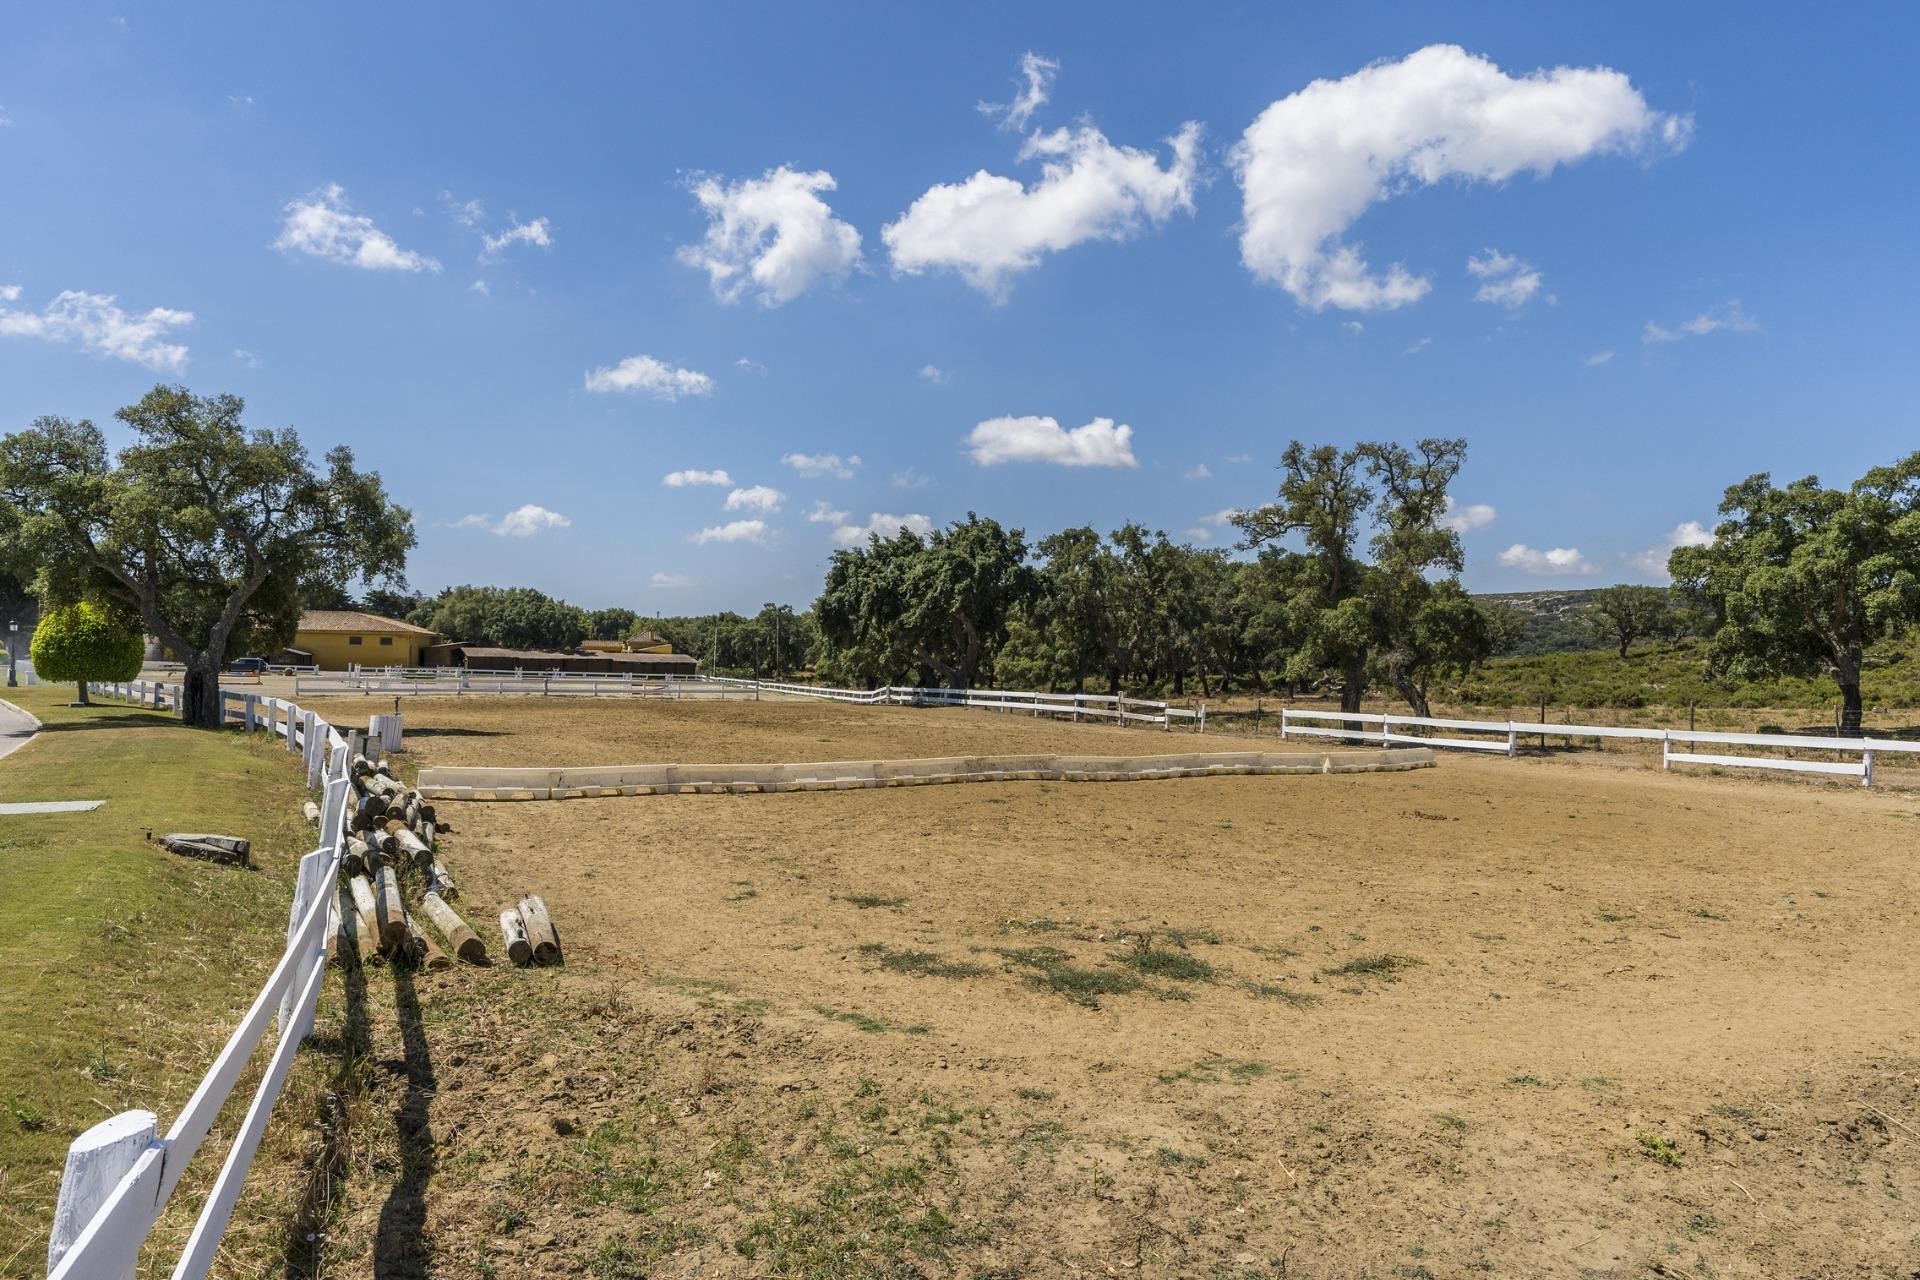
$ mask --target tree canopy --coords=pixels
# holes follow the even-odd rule
[[[1863,715],[1860,681],[1866,646],[1920,620],[1920,451],[1893,464],[1871,470],[1847,489],[1825,489],[1813,475],[1778,487],[1762,472],[1726,489],[1712,545],[1675,549],[1668,564],[1677,587],[1701,600],[1716,622],[1708,652],[1709,671],[1736,676],[1828,674],[1842,695],[1842,733],[1859,733]]]
[[[586,611],[532,588],[461,585],[447,589],[413,609],[406,620],[456,640],[477,645],[521,649],[572,649],[588,637],[589,619]]]
[[[1592,633],[1617,648],[1618,656],[1625,659],[1634,641],[1647,638],[1658,639],[1672,638],[1678,632],[1681,622],[1667,592],[1657,587],[1623,584],[1596,590],[1584,611],[1585,620]]]
[[[304,601],[359,580],[397,579],[415,542],[410,513],[390,502],[377,473],[359,470],[345,446],[330,450],[317,470],[293,430],[244,427],[244,401],[233,395],[196,396],[182,387],[161,385],[115,414],[137,437],[113,459],[93,422],[44,417],[0,442],[0,565],[33,581],[36,593],[49,606],[91,599],[131,610],[186,666],[182,716],[189,724],[220,725],[219,671],[233,653],[276,649],[290,640]]]
[[[125,611],[84,601],[47,610],[41,617],[33,633],[29,652],[37,675],[48,680],[76,682],[79,703],[90,704],[87,684],[91,681],[126,681],[138,678],[144,654],[144,636],[136,620]]]

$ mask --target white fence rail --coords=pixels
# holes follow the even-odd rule
[[[1195,731],[1204,731],[1206,716],[1204,704],[1196,709],[1176,708],[1165,702],[1130,699],[1122,695],[1064,694],[986,689],[951,689],[890,686],[869,690],[709,676],[701,676],[701,680],[720,685],[780,695],[816,698],[865,705],[949,706],[1063,716],[1079,721],[1156,724],[1170,729],[1176,719],[1192,720]]]
[[[1510,721],[1477,721],[1379,714],[1282,710],[1282,738],[1299,735],[1489,751],[1515,755],[1519,738],[1533,735],[1627,739],[1661,742],[1663,769],[1682,764],[1783,770],[1861,778],[1863,786],[1872,787],[1876,753],[1920,753],[1920,741],[1601,726]],[[1859,756],[1851,761],[1819,760],[1769,754],[1716,754],[1675,750],[1675,743],[1755,747],[1777,752],[1803,750]],[[1479,738],[1420,736],[1403,732],[1414,727],[1490,735]],[[1367,728],[1329,727],[1318,722],[1371,726]]]
[[[141,1248],[201,1144],[232,1094],[273,1022],[280,1029],[272,1054],[181,1255],[170,1272],[175,1280],[201,1280],[211,1266],[298,1046],[310,1034],[325,967],[330,905],[345,844],[343,832],[348,789],[349,740],[330,724],[292,702],[223,690],[223,711],[248,731],[266,729],[284,739],[289,752],[303,753],[307,782],[322,791],[321,844],[300,861],[285,951],[199,1086],[163,1137],[151,1112],[131,1111],[109,1118],[76,1139],[69,1150],[49,1245],[48,1274],[55,1280],[122,1280],[133,1276]],[[89,686],[93,694],[162,709],[179,707],[183,692],[178,684],[138,681]]]
[[[522,696],[663,697],[726,696],[704,678],[630,673],[584,673],[528,671],[476,671],[453,667],[441,668],[374,670],[320,673],[295,679],[294,696],[340,694],[415,696],[436,695],[499,694]]]

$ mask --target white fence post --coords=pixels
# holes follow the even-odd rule
[[[1863,786],[1870,788],[1873,784],[1873,765],[1874,755],[1872,749],[1864,749],[1862,753]]]
[[[1662,765],[1663,771],[1670,771],[1671,765],[1671,731],[1662,731]]]
[[[48,1275],[52,1274],[95,1216],[143,1154],[155,1143],[158,1119],[151,1111],[131,1110],[103,1120],[76,1138],[69,1148],[60,1184],[48,1252]],[[135,1259],[130,1255],[118,1273],[98,1272],[102,1280],[133,1280]]]
[[[298,708],[291,701],[283,704],[284,709],[286,732],[286,743],[288,752],[293,753],[299,749],[296,739],[296,724]]]
[[[1507,725],[1507,755],[1511,758],[1517,756],[1517,733],[1514,723],[1510,720]]]
[[[299,928],[313,902],[327,891],[328,872],[332,869],[332,840],[327,844],[305,855],[299,865],[288,930],[289,948],[297,939]],[[308,1028],[306,1024],[308,1011],[296,1006],[303,983],[296,982],[289,985],[280,1002],[277,1024],[283,1038],[304,1038]],[[321,930],[317,955],[324,964],[325,931]]]
[[[243,696],[243,725],[244,731],[250,734],[257,729],[257,695],[249,693]]]

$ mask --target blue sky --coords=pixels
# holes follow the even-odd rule
[[[1712,513],[1723,486],[1755,470],[1842,482],[1915,446],[1915,150],[1914,9],[1889,5],[1811,24],[1802,9],[1613,4],[1571,17],[1556,7],[986,6],[335,7],[75,5],[0,16],[0,427],[50,412],[103,422],[159,379],[244,395],[256,425],[294,425],[314,452],[347,442],[417,517],[413,584],[529,583],[582,604],[674,613],[812,599],[829,553],[880,514],[943,523],[975,509],[1038,534],[1133,519],[1222,546],[1233,534],[1207,518],[1268,499],[1285,443],[1465,434],[1472,450],[1457,489],[1472,587],[1487,591],[1656,579],[1640,562]],[[719,472],[726,483],[664,484],[671,472]]]

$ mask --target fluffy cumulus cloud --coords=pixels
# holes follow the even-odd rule
[[[1435,44],[1396,62],[1380,62],[1338,80],[1319,80],[1269,106],[1247,129],[1231,156],[1243,193],[1242,260],[1256,278],[1283,288],[1304,306],[1364,311],[1395,308],[1418,300],[1431,283],[1399,263],[1377,272],[1342,235],[1370,206],[1405,191],[1450,179],[1499,183],[1525,170],[1543,178],[1558,166],[1600,153],[1676,151],[1689,140],[1691,118],[1654,112],[1624,74],[1607,68],[1558,68],[1514,76],[1456,46]]]
[[[704,470],[688,469],[669,473],[662,477],[662,483],[669,487],[716,486],[730,486],[732,482],[729,474],[725,469]]]
[[[1114,145],[1090,123],[1030,136],[1018,158],[1042,162],[1041,177],[1031,185],[980,170],[962,183],[936,185],[914,201],[904,215],[881,231],[895,272],[915,275],[931,270],[955,270],[972,286],[996,299],[1005,299],[1014,276],[1037,265],[1045,253],[1058,252],[1090,240],[1125,241],[1148,224],[1161,224],[1177,211],[1193,212],[1201,127],[1190,121],[1170,140],[1171,156],[1163,168],[1154,152]]]
[[[1576,548],[1537,549],[1517,542],[1499,554],[1499,563],[1503,566],[1538,576],[1585,576],[1596,571],[1595,566]]]
[[[829,476],[840,479],[851,479],[862,461],[859,455],[852,455],[845,458],[833,453],[810,454],[791,452],[781,458],[782,463],[798,472],[803,477]]]
[[[525,504],[496,521],[486,514],[470,514],[453,523],[454,527],[483,529],[497,536],[522,538],[532,536],[545,531],[570,527],[571,519],[559,513],[534,504]]]
[[[657,571],[651,575],[649,585],[655,589],[674,589],[686,587],[692,585],[692,580],[688,575],[663,571]]]
[[[1720,332],[1742,333],[1756,331],[1760,325],[1744,312],[1739,300],[1731,300],[1724,304],[1707,310],[1670,328],[1648,320],[1642,335],[1643,341],[1649,344],[1669,343]]]
[[[1653,547],[1629,556],[1630,563],[1649,575],[1663,577],[1668,575],[1668,560],[1672,551],[1681,547],[1709,546],[1715,541],[1713,533],[1698,521],[1689,520],[1681,523],[1668,532],[1660,546]]]
[[[847,521],[849,513],[843,510],[835,509],[827,500],[817,500],[806,518],[809,522],[839,525]]]
[[[1007,103],[979,102],[976,109],[982,114],[998,119],[1001,128],[1012,131],[1023,131],[1034,113],[1049,100],[1050,86],[1059,69],[1059,61],[1028,52],[1021,57],[1019,87],[1013,99]]]
[[[884,539],[894,537],[904,530],[924,537],[933,531],[933,522],[927,515],[917,513],[898,515],[872,512],[867,522],[860,525],[841,523],[832,531],[831,540],[840,547],[854,547],[865,543],[870,536],[876,535]]]
[[[1444,526],[1458,533],[1462,533],[1491,526],[1497,518],[1497,511],[1492,505],[1481,503],[1459,505],[1449,496],[1446,501],[1446,507],[1442,519]]]
[[[1521,307],[1537,293],[1542,283],[1541,273],[1531,265],[1514,256],[1489,248],[1482,255],[1469,257],[1466,266],[1467,272],[1482,281],[1475,295],[1476,300],[1515,309]]]
[[[586,375],[585,386],[588,391],[600,393],[646,393],[659,400],[672,401],[685,396],[707,396],[714,388],[713,378],[704,373],[672,365],[647,355],[637,355],[623,359],[616,366],[596,368]]]
[[[785,304],[819,283],[840,280],[861,261],[861,236],[853,226],[835,217],[818,193],[835,189],[835,179],[826,171],[802,172],[781,165],[757,178],[728,184],[720,177],[702,174],[691,183],[691,191],[710,221],[705,238],[698,244],[683,246],[677,253],[682,262],[707,271],[715,296],[731,303],[750,293],[768,308]]]
[[[767,539],[768,527],[764,520],[757,519],[742,519],[718,526],[706,527],[690,537],[695,544],[723,543],[762,543]]]
[[[786,494],[767,485],[756,485],[750,487],[734,488],[725,499],[724,509],[728,511],[746,510],[775,513],[780,510],[786,499]]]
[[[544,217],[539,217],[525,223],[515,222],[505,231],[497,235],[483,235],[483,243],[486,257],[496,257],[517,242],[544,248],[551,247],[552,241],[548,219]]]
[[[978,423],[966,440],[975,463],[984,467],[1011,462],[1044,462],[1062,466],[1132,468],[1138,465],[1131,448],[1132,427],[1099,417],[1078,428],[1064,430],[1052,416],[1001,417]]]
[[[305,254],[364,269],[439,272],[442,266],[435,258],[400,248],[390,236],[378,229],[370,217],[353,212],[340,185],[331,184],[285,206],[285,220],[274,247],[284,252]]]
[[[191,325],[195,318],[192,312],[158,307],[139,314],[121,310],[113,296],[71,290],[60,293],[40,311],[0,308],[0,337],[27,337],[76,346],[99,357],[123,360],[156,370],[177,372],[185,368],[189,355],[186,345],[166,340],[173,330]],[[22,288],[10,285],[0,290],[0,301],[17,302]]]

